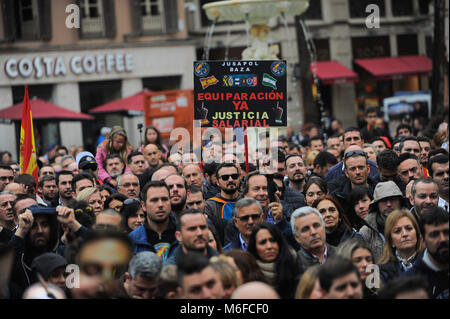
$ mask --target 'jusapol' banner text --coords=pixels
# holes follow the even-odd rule
[[[194,99],[195,107],[194,118],[201,121],[203,127],[253,127],[286,126],[287,122],[286,106],[287,102],[286,89],[286,61],[274,61],[267,60],[263,61],[194,61]]]

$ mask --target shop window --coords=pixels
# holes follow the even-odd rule
[[[392,12],[393,16],[412,16],[413,14],[413,1],[411,0],[391,0],[392,8]]]
[[[358,37],[352,38],[352,45],[353,57],[354,59],[367,58],[385,57],[390,56],[390,48],[389,37],[385,36],[381,36],[377,37]]]
[[[371,4],[377,5],[379,8],[381,17],[385,17],[385,1],[383,0],[349,0],[348,4],[350,13],[350,18],[365,18],[370,14],[366,12],[366,7]]]
[[[407,34],[403,35],[397,35],[397,46],[398,54],[399,56],[410,55],[418,55],[418,42],[417,35],[415,34]]]
[[[114,4],[114,0],[77,0],[80,8],[81,20],[80,37],[83,38],[114,37],[116,34],[115,19]]]
[[[51,39],[51,13],[50,0],[2,0],[2,6],[4,37],[6,41],[22,40],[29,41],[41,40],[48,41]]]
[[[132,10],[132,20],[134,32],[133,36],[164,34],[170,34],[178,31],[178,9],[177,0],[131,0]]]

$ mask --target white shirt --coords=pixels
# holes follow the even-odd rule
[[[444,198],[439,197],[438,206],[445,209],[449,214],[449,203],[443,199]]]

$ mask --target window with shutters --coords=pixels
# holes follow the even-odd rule
[[[38,0],[20,0],[15,2],[15,10],[17,33],[17,39],[27,40],[31,40],[38,39],[40,34],[39,29]]]
[[[178,0],[130,0],[131,8],[133,33],[126,35],[129,37],[138,37],[144,35],[149,35],[170,34],[178,32]]]
[[[156,33],[160,33],[163,31],[164,19],[162,0],[141,0],[140,4],[141,6],[142,23],[142,27],[144,32]]]
[[[81,25],[81,31],[83,37],[88,36],[104,36],[104,29],[103,10],[102,1],[98,0],[80,0]]]

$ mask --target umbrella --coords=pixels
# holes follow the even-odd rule
[[[95,119],[93,116],[77,112],[61,107],[38,98],[31,98],[30,102],[33,120],[51,119],[68,121],[91,120]],[[10,107],[0,110],[0,119],[2,120],[7,119],[17,121],[22,119],[22,113],[23,101]]]
[[[414,111],[414,107],[411,105],[407,103],[397,103],[399,104],[390,105],[388,108],[388,113],[391,115],[396,115],[406,113],[410,113]]]
[[[144,89],[136,94],[107,103],[96,107],[89,110],[89,113],[96,113],[117,112],[121,112],[126,111],[133,114],[138,112],[143,113],[144,111],[144,95],[150,93],[151,91]]]

